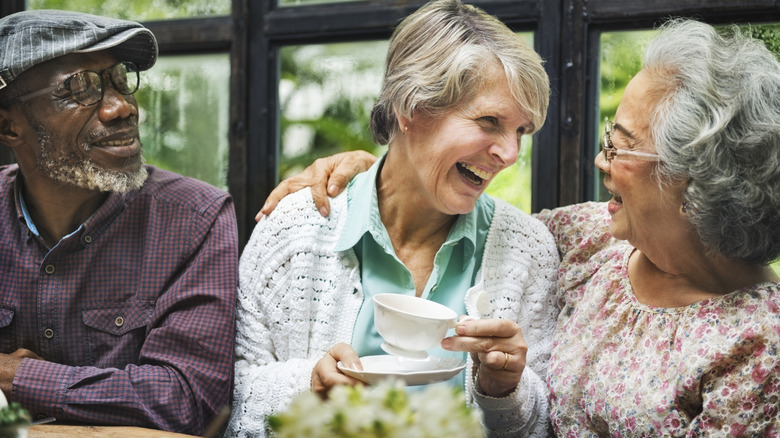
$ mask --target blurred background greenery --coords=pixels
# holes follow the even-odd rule
[[[92,0],[27,0],[27,9],[58,9],[84,12],[124,19],[143,21],[216,15],[229,15],[231,11],[231,0]]]

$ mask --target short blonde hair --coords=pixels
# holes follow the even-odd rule
[[[488,79],[484,74],[489,66],[499,64],[505,73],[512,95],[520,108],[526,112],[532,124],[531,133],[539,129],[545,121],[549,98],[549,79],[544,69],[541,57],[516,34],[500,21],[479,8],[464,4],[459,0],[436,0],[428,3],[402,21],[395,30],[390,40],[382,89],[371,115],[371,128],[375,141],[380,144],[389,144],[398,132],[395,113],[411,119],[414,112],[421,111],[435,117],[471,100],[480,90]]]

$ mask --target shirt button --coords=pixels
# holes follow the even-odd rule
[[[54,331],[52,329],[48,328],[44,330],[44,335],[47,339],[51,339],[54,335]]]
[[[84,242],[88,244],[92,242],[92,237],[89,235],[85,235],[84,238]]]
[[[124,323],[124,318],[120,316],[115,319],[115,325],[118,327],[122,327]]]
[[[50,264],[48,265],[46,265],[45,270],[46,273],[50,275],[54,273],[55,272],[55,268],[54,265]]]

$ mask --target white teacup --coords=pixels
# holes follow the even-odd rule
[[[373,296],[375,310],[374,323],[377,331],[385,341],[381,347],[389,353],[414,358],[427,358],[426,350],[439,345],[449,329],[455,327],[457,320],[457,313],[444,305],[418,297],[407,295],[388,293],[384,293]]]

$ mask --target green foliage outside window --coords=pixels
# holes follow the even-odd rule
[[[141,74],[141,85],[136,95],[140,111],[140,133],[146,161],[150,164],[204,181],[227,191],[227,176],[229,145],[228,135],[229,125],[229,79],[230,63],[228,54],[213,54],[211,55],[173,56],[160,58],[154,68]]]
[[[281,156],[279,163],[279,174],[282,179],[299,172],[317,158],[348,150],[366,150],[376,155],[383,154],[385,147],[374,144],[369,128],[370,113],[379,90],[385,53],[387,49],[387,41],[369,41],[369,42],[298,46],[290,46],[280,49],[281,69],[279,89],[280,107]]]
[[[231,0],[92,0],[28,0],[28,9],[53,9],[77,11],[123,19],[142,21],[217,15],[229,15],[231,11]]]

